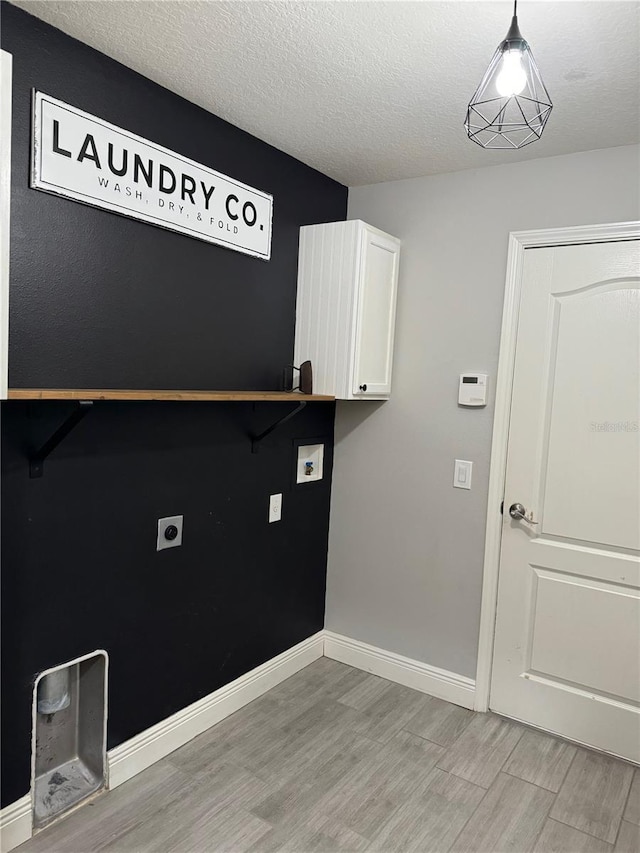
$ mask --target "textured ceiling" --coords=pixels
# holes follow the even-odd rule
[[[518,152],[487,152],[467,140],[462,126],[466,105],[510,22],[511,2],[423,2],[347,0],[336,2],[269,2],[225,2],[88,0],[17,0],[19,6],[179,94],[344,183],[351,186],[638,142],[640,122],[640,4],[631,0],[590,2],[520,0],[519,19],[523,35],[529,41],[555,106],[542,140]]]

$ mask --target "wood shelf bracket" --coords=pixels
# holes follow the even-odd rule
[[[285,423],[294,417],[305,408],[307,403],[303,399],[296,407],[274,423],[268,428],[262,432],[256,435],[251,434],[252,448],[252,453],[258,453],[261,443],[265,438],[276,430]]]
[[[30,455],[29,460],[29,474],[30,478],[39,478],[43,476],[43,466],[46,459],[59,445],[88,413],[93,408],[93,401],[80,400],[72,412],[67,418],[41,447]]]

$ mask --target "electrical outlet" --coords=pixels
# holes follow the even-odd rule
[[[269,523],[280,521],[282,512],[282,493],[270,495],[269,510],[269,518],[268,516]]]
[[[157,551],[181,546],[183,533],[183,515],[168,517],[158,519],[157,534]]]

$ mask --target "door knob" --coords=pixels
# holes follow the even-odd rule
[[[513,503],[509,509],[509,514],[513,519],[526,521],[527,523],[534,524],[538,524],[535,522],[531,519],[527,517],[527,512],[524,506],[520,503]]]
[[[363,384],[359,386],[359,390],[366,392],[367,390],[367,384]]]

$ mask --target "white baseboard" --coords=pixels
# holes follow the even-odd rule
[[[109,751],[107,755],[110,789],[117,787],[302,669],[323,655],[403,685],[467,708],[474,708],[475,683],[472,679],[327,631],[321,631],[285,652]],[[30,794],[0,810],[0,851],[6,853],[32,837],[32,819]]]
[[[328,657],[392,681],[469,709],[474,709],[475,685],[474,680],[395,653],[386,651],[359,641],[342,636],[329,631],[324,631],[324,655]]]
[[[109,788],[113,789],[263,694],[323,655],[323,631],[315,635],[148,729],[108,752]]]
[[[157,724],[108,752],[109,789],[113,789],[150,766],[214,725],[260,696],[323,655],[324,635],[322,631]],[[32,837],[32,819],[30,794],[0,810],[0,850],[5,853]]]
[[[0,812],[0,851],[6,853],[31,838],[32,832],[31,798],[29,793],[3,809]]]

